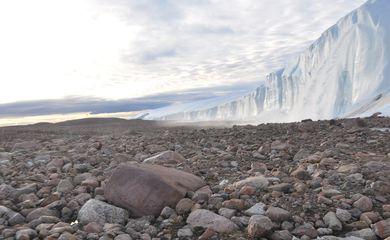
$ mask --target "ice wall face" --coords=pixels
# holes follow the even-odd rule
[[[340,20],[337,24],[329,29],[293,62],[281,70],[270,74],[266,78],[265,83],[251,93],[231,101],[218,103],[214,106],[199,104],[197,108],[188,109],[184,108],[177,112],[169,111],[157,118],[162,119],[200,121],[205,120],[246,120],[257,119],[267,121],[292,121],[306,118],[319,119],[339,117],[351,112],[379,96],[388,96],[390,91],[390,0],[370,0],[359,8]],[[153,113],[148,117],[153,118]]]

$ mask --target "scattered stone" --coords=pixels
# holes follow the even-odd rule
[[[317,231],[312,225],[308,224],[304,224],[295,228],[292,232],[292,234],[300,237],[307,236],[311,238],[316,238],[318,236],[318,232]]]
[[[0,218],[1,218],[7,221],[10,226],[12,226],[26,222],[25,221],[25,217],[18,213],[4,206],[0,206]]]
[[[390,237],[390,218],[388,218],[388,219],[380,221],[373,225],[373,229],[376,235],[383,239]]]
[[[46,207],[42,208],[38,208],[30,212],[26,217],[26,221],[29,222],[34,221],[32,220],[37,219],[41,217],[42,216],[51,216],[58,217],[58,212],[54,210],[52,210]]]
[[[222,204],[223,207],[232,209],[241,210],[245,208],[245,201],[242,199],[229,199],[231,200],[224,201]]]
[[[263,203],[257,203],[250,208],[245,211],[245,214],[249,216],[258,215],[263,215],[265,214],[265,210],[263,209],[267,206]]]
[[[60,181],[57,187],[57,192],[62,193],[70,193],[73,189],[74,188],[72,183],[69,179],[65,179]]]
[[[327,226],[331,229],[335,231],[341,231],[342,229],[342,224],[334,212],[328,212],[324,217],[323,219],[326,225]]]
[[[183,238],[192,237],[193,235],[193,233],[191,229],[187,228],[181,228],[183,229],[179,229],[177,234],[179,238]]]
[[[329,228],[319,228],[317,229],[318,235],[323,236],[327,235],[331,235],[333,234],[333,230]]]
[[[287,230],[282,230],[278,231],[275,231],[275,232],[271,234],[270,239],[273,240],[289,240],[293,239],[293,235]]]
[[[78,214],[78,219],[82,225],[94,222],[102,224],[107,223],[113,223],[124,224],[128,216],[128,214],[126,210],[119,208],[101,201],[94,199],[90,199],[83,205]]]
[[[237,211],[233,209],[225,208],[221,208],[218,210],[218,214],[229,219],[230,219],[235,215]]]
[[[293,186],[291,184],[287,183],[282,183],[274,185],[268,187],[268,189],[272,191],[276,191],[285,193],[289,193],[293,191]]]
[[[169,207],[164,207],[160,215],[164,218],[169,218],[175,215],[176,214],[175,210]]]
[[[117,235],[114,239],[115,240],[132,240],[131,236],[127,234],[121,234]]]
[[[352,217],[352,216],[348,211],[343,209],[337,208],[336,211],[336,215],[338,219],[342,222],[348,222]]]
[[[206,240],[210,239],[217,234],[216,233],[212,228],[207,228],[204,232],[199,238],[198,240]]]
[[[377,239],[376,234],[369,228],[365,228],[367,229],[363,229],[347,233],[346,234],[347,237],[356,237],[361,239],[370,240],[375,240]]]
[[[15,235],[15,239],[18,240],[25,240],[34,239],[38,235],[36,231],[32,229],[20,229],[22,230],[18,230]]]
[[[189,215],[187,219],[187,223],[191,225],[192,227],[196,227],[211,228],[217,232],[222,233],[227,233],[232,232],[238,229],[237,225],[235,224],[230,220],[226,218],[204,209],[199,209],[194,211]]]
[[[353,206],[357,208],[361,211],[363,212],[367,212],[372,210],[373,206],[371,199],[365,196],[362,196],[361,198],[353,203]]]
[[[103,231],[103,226],[100,224],[95,222],[92,222],[88,223],[88,224],[83,227],[85,228],[83,228],[85,232],[90,233],[99,233]]]
[[[305,170],[301,168],[299,168],[297,169],[291,173],[291,176],[296,178],[300,180],[309,180],[311,179],[311,175]]]
[[[194,206],[195,202],[194,203],[191,199],[185,198],[183,198],[177,203],[176,208],[176,213],[180,215],[186,214],[190,212],[191,212],[191,208]]]
[[[245,186],[250,186],[255,188],[256,189],[263,189],[267,188],[269,183],[268,181],[265,177],[261,176],[256,176],[258,177],[250,177],[240,181],[234,183],[233,186],[236,189],[240,189]]]
[[[272,221],[279,222],[287,221],[290,217],[290,212],[289,212],[281,208],[271,206],[267,209],[266,214]]]
[[[274,225],[270,219],[268,217],[259,215],[255,215],[250,218],[248,228],[248,235],[253,238],[266,236],[271,231],[274,226]]]

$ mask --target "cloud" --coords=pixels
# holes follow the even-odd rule
[[[16,0],[0,2],[0,28],[3,32],[0,45],[1,85],[0,103],[27,100],[56,99],[71,95],[86,97],[91,96],[98,99],[123,99],[138,98],[168,92],[178,92],[196,88],[210,88],[228,85],[252,84],[264,80],[267,74],[282,67],[287,60],[303,50],[325,30],[350,11],[362,4],[365,0],[190,0],[183,1],[171,0],[90,0],[86,1],[70,0],[59,3],[48,0]]]

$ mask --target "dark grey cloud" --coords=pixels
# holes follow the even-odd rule
[[[131,99],[109,100],[90,97],[69,97],[61,99],[51,100],[45,100],[25,101],[2,104],[0,104],[0,118],[35,116],[55,114],[65,114],[87,112],[93,114],[126,112],[139,111],[164,107],[175,103],[182,102],[182,103],[206,99],[228,94],[232,92],[242,91],[244,92],[256,86],[256,83],[244,83],[244,84],[219,87],[215,87],[204,89],[194,89],[181,92],[172,92]]]

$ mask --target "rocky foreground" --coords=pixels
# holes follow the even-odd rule
[[[112,239],[119,240],[142,239],[256,239],[288,240],[293,239],[390,239],[390,118],[372,117],[364,119],[337,120],[313,122],[308,120],[300,123],[282,124],[267,124],[256,126],[236,126],[229,128],[204,128],[184,126],[162,126],[154,122],[115,120],[85,120],[53,124],[0,128],[0,239],[70,239]]]

